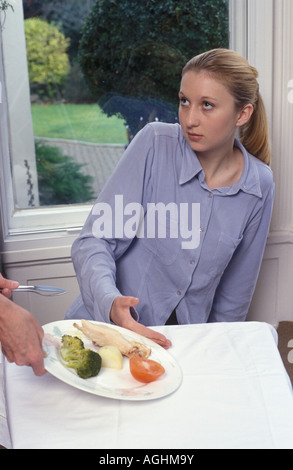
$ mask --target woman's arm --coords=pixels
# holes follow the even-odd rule
[[[116,260],[123,255],[134,239],[125,234],[121,225],[121,216],[123,220],[123,209],[127,204],[137,203],[143,208],[148,197],[151,192],[151,178],[153,159],[153,140],[154,132],[151,126],[146,126],[135,138],[130,145],[101,193],[92,210],[79,237],[74,243],[72,249],[72,257],[84,305],[91,316],[97,320],[107,322],[112,321],[118,325],[132,330],[151,338],[167,348],[171,345],[164,336],[149,329],[138,323],[131,313],[138,300],[134,298],[124,297],[116,286]],[[102,230],[107,231],[112,228],[111,234],[107,233],[105,237],[100,236]],[[118,202],[121,206],[117,207],[117,196],[121,197]],[[106,216],[110,214],[110,220]]]

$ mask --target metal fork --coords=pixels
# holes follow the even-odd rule
[[[30,292],[46,296],[52,296],[65,294],[67,292],[66,290],[55,287],[49,286],[21,286],[21,285],[17,287],[19,288],[13,290],[12,292],[17,292],[15,293],[22,292]],[[0,292],[2,292],[2,289],[0,289]]]

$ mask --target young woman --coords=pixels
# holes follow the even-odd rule
[[[101,193],[79,237],[73,245],[72,254],[81,293],[68,312],[66,318],[85,318],[114,323],[151,338],[167,348],[171,345],[167,339],[146,326],[166,324],[170,317],[180,324],[225,321],[245,321],[255,287],[265,247],[272,211],[274,187],[272,172],[269,167],[270,155],[267,119],[257,80],[257,70],[233,50],[215,49],[195,57],[184,66],[179,94],[179,124],[151,123],[144,127],[131,143],[110,179]]]

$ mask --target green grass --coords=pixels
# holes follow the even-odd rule
[[[71,104],[55,103],[53,104],[31,105],[34,132],[34,136],[41,137],[58,138],[83,141],[94,143],[123,144],[127,144],[126,131],[124,120],[114,116],[108,118],[97,104]]]

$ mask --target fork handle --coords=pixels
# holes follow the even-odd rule
[[[11,292],[34,292],[35,290],[34,286],[19,286],[15,289],[11,289]],[[4,289],[2,288],[0,288],[0,292],[1,294]]]

